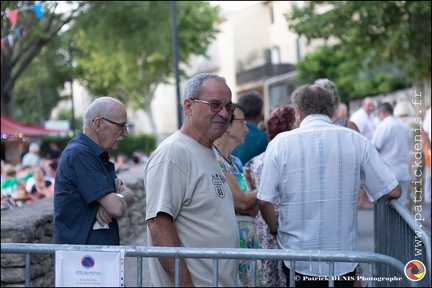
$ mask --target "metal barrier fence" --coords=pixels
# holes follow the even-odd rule
[[[425,266],[426,274],[422,280],[418,281],[419,285],[423,287],[431,287],[431,237],[430,233],[424,226],[424,222],[420,213],[414,215],[404,206],[397,200],[381,201],[375,205],[374,217],[375,227],[375,252],[393,257],[404,263],[408,263],[412,260],[417,260],[422,262]],[[389,267],[385,267],[381,265],[376,265],[376,274],[381,275],[390,275],[395,272]]]
[[[392,257],[376,253],[365,252],[325,251],[298,251],[274,249],[255,249],[199,248],[173,247],[122,246],[67,245],[51,244],[9,243],[1,243],[1,254],[24,254],[26,259],[25,272],[25,287],[31,287],[31,255],[38,254],[49,254],[54,255],[56,250],[73,251],[119,251],[124,248],[125,253],[125,257],[137,257],[137,286],[142,288],[142,257],[168,257],[175,258],[175,286],[179,288],[179,279],[180,275],[179,271],[181,258],[198,258],[213,259],[213,286],[218,287],[218,259],[250,259],[255,260],[253,265],[256,273],[256,260],[290,260],[291,267],[295,267],[296,261],[315,261],[327,263],[329,266],[329,287],[334,287],[334,262],[349,262],[368,263],[368,271],[359,279],[367,283],[367,287],[373,287],[380,283],[390,287],[396,285],[406,287],[420,287],[420,283],[406,280],[404,273],[406,264]],[[388,266],[391,270],[397,272],[389,274],[377,274],[376,265],[383,265]],[[295,278],[294,273],[291,273],[290,282],[290,286],[294,288]]]

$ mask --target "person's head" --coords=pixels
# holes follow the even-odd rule
[[[242,106],[238,105],[235,104],[236,109],[235,110],[231,117],[229,125],[226,131],[222,137],[221,136],[222,141],[230,141],[235,144],[235,147],[244,143],[244,141],[245,137],[249,130],[248,129],[246,125],[246,122],[244,114],[244,110]]]
[[[46,172],[44,168],[40,165],[34,165],[32,168],[32,174],[34,178],[34,179],[38,180],[42,180],[46,174]]]
[[[224,78],[217,75],[206,73],[202,73],[194,76],[187,82],[184,93],[183,107],[185,115],[185,119],[181,131],[194,139],[204,146],[211,148],[213,142],[221,136],[227,129],[234,107],[231,98],[231,91]]]
[[[348,108],[346,104],[342,102],[340,102],[337,111],[337,118],[342,119],[348,119]]]
[[[262,120],[262,116],[263,100],[260,94],[256,91],[251,91],[247,92],[239,96],[237,103],[239,106],[243,107],[245,116],[247,122],[251,122],[256,123],[256,124]]]
[[[269,115],[267,119],[266,126],[267,136],[267,140],[270,141],[278,134],[285,131],[289,131],[293,129],[295,125],[294,126],[295,120],[295,112],[294,108],[290,105],[283,104],[276,107]]]
[[[128,158],[126,154],[122,153],[121,153],[119,154],[118,154],[116,158],[116,162],[117,164],[123,166],[121,167],[126,166],[128,165]]]
[[[398,101],[394,107],[393,114],[394,116],[399,117],[412,117],[416,114],[415,113],[414,109],[411,103],[407,101]]]
[[[91,103],[83,113],[83,127],[84,133],[88,136],[105,151],[109,152],[118,148],[118,142],[129,135],[128,132],[127,112],[125,107],[119,100],[109,97],[100,97]]]
[[[6,163],[5,165],[4,163],[3,171],[5,178],[11,178],[16,177],[17,172],[14,165],[10,164],[11,163]]]
[[[330,92],[335,109],[335,112],[338,108],[340,103],[340,98],[337,87],[336,86],[333,82],[326,78],[322,78],[324,79],[317,79],[314,84],[320,85],[328,91]]]
[[[49,143],[49,148],[54,151],[60,150],[59,149],[59,148],[57,144],[58,143],[52,142]]]
[[[36,154],[38,154],[40,150],[40,148],[38,144],[34,142],[32,142],[29,147],[29,152]]]
[[[47,164],[46,169],[47,175],[48,175],[53,178],[55,177],[56,172],[58,165],[58,161],[56,160],[52,160],[48,163]]]
[[[335,108],[333,102],[333,98],[329,92],[320,85],[303,85],[294,90],[291,96],[292,103],[295,109],[297,124],[300,124],[303,119],[308,115],[319,114],[325,115],[331,118],[335,111]]]
[[[362,100],[362,108],[366,113],[370,115],[374,110],[375,108],[373,99],[369,97],[367,97]]]
[[[393,115],[393,108],[391,104],[386,102],[379,104],[378,109],[378,115],[380,119],[381,120],[382,120],[387,117],[391,115]]]

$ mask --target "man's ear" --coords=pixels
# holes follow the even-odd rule
[[[184,99],[183,104],[183,106],[184,112],[186,116],[190,116],[192,113],[192,100],[188,99]]]
[[[97,133],[101,132],[102,128],[102,120],[104,119],[100,118],[95,118],[92,124],[94,129]]]

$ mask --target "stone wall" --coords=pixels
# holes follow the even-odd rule
[[[53,197],[48,197],[15,209],[1,210],[1,243],[39,243],[52,244],[52,237]],[[143,187],[143,166],[137,167],[118,175],[125,185],[134,191],[136,201],[133,206],[129,207],[127,215],[119,221],[121,245],[126,246],[142,233],[146,227],[145,224],[145,195]],[[24,287],[25,279],[25,256],[17,254],[1,254],[1,287]],[[31,287],[52,287],[54,282],[54,255],[32,255],[31,276]]]

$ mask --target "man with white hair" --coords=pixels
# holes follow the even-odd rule
[[[83,115],[83,132],[78,132],[76,137],[70,141],[61,155],[55,178],[54,209],[54,244],[108,245],[120,245],[118,220],[125,215],[127,206],[134,204],[134,194],[116,177],[114,163],[109,161],[109,152],[118,148],[119,141],[128,136],[128,126],[126,109],[122,103],[116,99],[109,97],[99,97],[85,111]]]
[[[40,153],[40,148],[38,144],[34,142],[32,142],[29,147],[29,152],[24,155],[22,161],[22,166],[27,166],[31,167],[35,165],[38,165],[40,160],[39,151]]]

